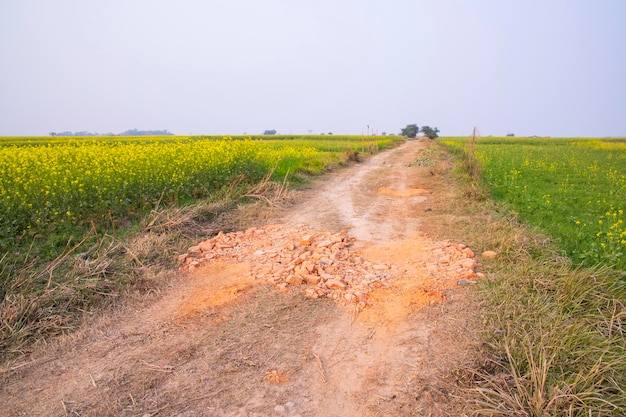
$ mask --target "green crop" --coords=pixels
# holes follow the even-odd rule
[[[600,139],[502,138],[479,138],[474,144],[473,153],[481,168],[482,177],[496,199],[511,204],[522,220],[537,226],[543,231],[551,235],[576,263],[590,265],[606,263],[626,270],[626,141],[618,139]],[[468,146],[468,138],[442,138],[442,142],[453,150],[460,151]]]

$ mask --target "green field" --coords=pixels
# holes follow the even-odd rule
[[[473,145],[473,155],[478,162],[481,175],[496,200],[510,204],[522,221],[536,226],[543,232],[554,238],[567,255],[576,263],[586,265],[607,264],[626,271],[626,139],[538,138],[486,137],[477,139]],[[440,142],[456,153],[470,150],[468,138],[441,138]]]
[[[53,138],[0,138],[0,250],[5,251],[18,244],[28,234],[46,234],[67,225],[114,224],[119,220],[154,208],[157,203],[166,205],[188,203],[196,199],[205,198],[234,183],[253,184],[271,173],[276,180],[302,173],[319,173],[331,165],[342,163],[346,151],[363,151],[365,147],[381,149],[396,144],[398,137],[314,136],[301,137],[291,136],[267,137],[263,140],[240,137],[162,137]]]

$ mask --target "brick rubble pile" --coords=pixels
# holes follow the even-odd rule
[[[245,231],[219,234],[188,249],[187,253],[179,256],[179,262],[182,270],[193,271],[205,264],[218,261],[234,263],[244,263],[249,265],[249,272],[255,279],[270,283],[280,288],[291,286],[301,286],[303,294],[311,298],[328,297],[343,303],[354,303],[363,306],[367,304],[368,295],[373,289],[391,287],[393,279],[407,272],[402,266],[386,263],[373,263],[363,258],[353,247],[356,240],[344,231],[338,233],[312,232],[302,226],[270,225],[259,228],[251,228]],[[441,243],[430,248],[433,262],[420,265],[430,277],[444,281],[470,281],[483,275],[476,272],[478,265],[471,250],[464,245]]]

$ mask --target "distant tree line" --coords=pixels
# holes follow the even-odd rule
[[[82,131],[74,132],[67,131],[61,132],[50,132],[49,135],[52,136],[162,136],[173,135],[175,134],[166,130],[143,130],[131,129],[118,134],[112,133],[103,133]]]
[[[61,132],[50,132],[49,135],[52,136],[116,136],[116,134],[112,133],[102,133],[94,132],[80,131],[74,132],[68,131],[65,131]]]

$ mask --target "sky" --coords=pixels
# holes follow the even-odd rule
[[[0,136],[43,135],[59,131],[122,132],[129,129],[168,130],[176,134],[259,134],[268,129],[284,134],[333,133],[339,134],[396,133],[411,123],[438,127],[443,135],[469,135],[475,126],[481,135],[495,135],[583,137],[626,136],[626,0],[148,0],[0,0]]]

